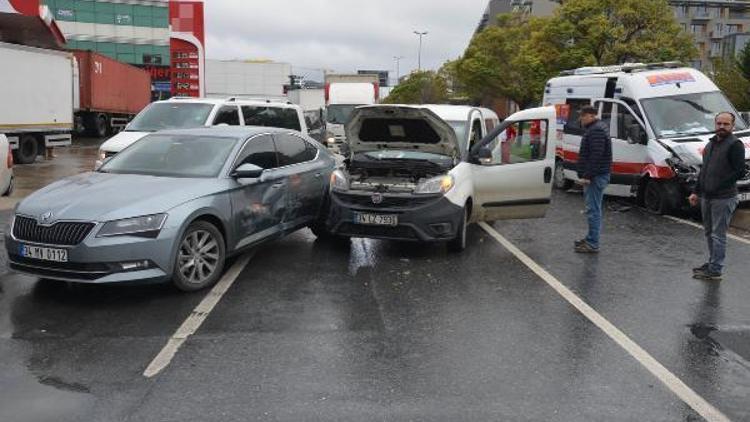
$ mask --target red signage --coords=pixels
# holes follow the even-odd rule
[[[170,18],[171,38],[170,42],[172,95],[198,97],[203,95],[204,89],[203,85],[205,61],[204,25],[203,2],[192,0],[171,0],[170,5]]]

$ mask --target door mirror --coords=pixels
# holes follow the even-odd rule
[[[480,164],[490,164],[492,161],[492,151],[486,144],[477,150],[474,155],[474,162]]]
[[[238,179],[245,179],[256,178],[260,177],[264,170],[264,169],[256,165],[248,163],[246,163],[239,166],[232,172],[231,176]]]
[[[647,135],[639,123],[634,123],[628,126],[628,143],[633,144],[647,144]]]

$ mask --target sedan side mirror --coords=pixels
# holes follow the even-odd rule
[[[237,167],[231,174],[231,176],[238,179],[242,179],[259,178],[263,172],[265,170],[257,165],[246,163]]]

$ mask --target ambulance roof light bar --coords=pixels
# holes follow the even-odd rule
[[[621,72],[628,73],[650,70],[671,68],[684,67],[683,63],[676,61],[667,61],[669,62],[643,63],[625,63],[620,65],[600,66],[583,67],[575,69],[561,71],[559,76],[582,75],[601,74]]]

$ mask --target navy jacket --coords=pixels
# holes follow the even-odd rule
[[[600,120],[596,120],[586,127],[586,131],[581,140],[577,169],[578,177],[589,179],[596,176],[610,173],[612,162],[612,145],[608,125]]]

